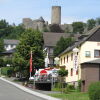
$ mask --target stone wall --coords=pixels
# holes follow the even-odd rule
[[[33,29],[37,29],[41,31],[43,31],[44,27],[47,23],[47,21],[45,24],[45,21],[40,19],[41,17],[39,19],[35,20],[33,20],[29,18],[24,18],[22,24],[23,22],[24,27],[27,29],[32,28]]]

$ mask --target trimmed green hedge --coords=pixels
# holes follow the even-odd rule
[[[90,84],[88,91],[89,92],[89,96],[90,100],[100,100],[100,82],[97,82]]]
[[[1,73],[2,75],[11,76],[14,71],[13,67],[2,67],[1,69]]]

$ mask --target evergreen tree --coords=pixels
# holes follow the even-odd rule
[[[9,35],[11,33],[12,27],[8,24],[9,23],[5,21],[7,20],[0,20],[0,38],[2,38]]]
[[[16,49],[16,53],[14,54],[14,58],[13,58],[15,69],[17,66],[21,72],[22,74],[23,72],[24,76],[28,76],[29,74],[29,65],[30,53],[32,50],[33,54],[32,53],[33,57],[33,69],[43,68],[42,67],[44,66],[44,62],[43,47],[43,38],[41,33],[40,32],[29,29],[27,30],[23,33],[21,37],[20,42]],[[18,67],[19,65],[21,67]]]
[[[56,56],[62,52],[69,46],[74,42],[73,38],[69,37],[70,38],[65,38],[61,37],[59,41],[57,43],[54,49],[54,55]]]
[[[2,39],[0,39],[0,53],[4,51],[4,43]]]

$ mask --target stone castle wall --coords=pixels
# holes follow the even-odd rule
[[[45,27],[47,30],[51,30],[49,29],[50,25],[50,24],[47,23],[49,22],[41,20],[37,19],[38,20],[33,20],[29,18],[24,18],[22,23],[26,29],[27,29],[31,28],[36,30],[37,28],[39,31],[43,31]],[[63,24],[59,26],[61,27],[61,29],[69,33],[73,32],[73,28],[71,24]]]
[[[22,24],[23,22],[24,27],[27,29],[32,28],[33,29],[37,29],[41,31],[45,28],[43,27],[47,25],[47,21],[46,23],[45,21],[41,19],[41,16],[39,19],[35,20],[33,20],[29,18],[24,18]]]

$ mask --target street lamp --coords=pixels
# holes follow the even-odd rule
[[[79,51],[79,49],[75,47],[73,50],[74,53],[78,53]]]

